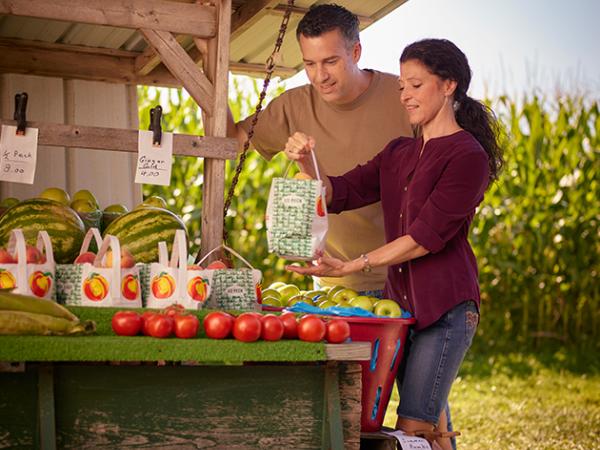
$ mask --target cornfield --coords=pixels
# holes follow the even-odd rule
[[[543,99],[535,96],[519,102],[503,97],[494,101],[494,108],[505,129],[505,167],[499,180],[489,189],[472,226],[471,241],[479,261],[482,296],[482,325],[479,331],[490,341],[502,336],[524,343],[558,340],[573,343],[596,343],[600,335],[600,284],[598,279],[600,247],[600,189],[599,185],[600,119],[598,101],[590,102],[578,97]],[[230,234],[230,243],[256,267],[261,269],[266,283],[279,280],[307,287],[307,280],[295,278],[283,269],[286,262],[268,253],[264,225],[264,215],[271,178],[283,174],[287,162],[281,154],[268,163],[253,151],[246,161],[231,209],[225,222]],[[171,209],[181,215],[188,225],[193,254],[199,247],[203,160],[179,157],[173,167],[170,187],[145,185],[144,195],[161,195],[167,200]],[[161,102],[164,111],[163,126],[166,131],[203,135],[199,110],[194,102],[177,90],[158,90],[140,87],[138,92],[141,129],[147,128],[150,108]],[[253,109],[261,86],[254,80],[250,94],[233,77],[230,92],[230,107],[235,118],[246,117]],[[226,183],[229,187],[235,166],[228,162]],[[269,92],[269,98],[278,95],[283,89],[280,85]]]

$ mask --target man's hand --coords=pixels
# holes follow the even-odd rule
[[[305,161],[308,163],[309,161],[310,152],[315,148],[315,141],[313,137],[307,135],[301,132],[296,132],[288,138],[284,151],[288,159],[301,163]]]

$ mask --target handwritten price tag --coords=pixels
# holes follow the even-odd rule
[[[38,129],[34,128],[26,128],[25,135],[16,135],[17,126],[2,125],[0,141],[0,180],[14,182],[32,184],[34,180],[37,156],[38,136]]]
[[[420,437],[412,436],[406,436],[403,432],[399,430],[393,431],[383,431],[387,434],[395,437],[403,450],[431,450],[432,448],[426,439]]]
[[[173,134],[162,132],[161,146],[153,146],[152,140],[153,136],[152,131],[139,131],[138,140],[138,155],[135,182],[140,183],[168,186],[170,183],[172,163],[172,150]]]

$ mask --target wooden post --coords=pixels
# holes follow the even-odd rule
[[[43,365],[39,367],[38,374],[38,413],[40,444],[41,450],[56,450],[56,433],[55,424],[54,401],[54,388],[53,365]]]
[[[214,106],[212,115],[205,114],[205,132],[206,136],[226,137],[227,129],[228,95],[228,72],[231,11],[231,0],[220,0],[217,4],[217,32],[216,37],[209,40],[207,48],[207,57],[203,63],[205,74],[214,87]],[[205,255],[211,250],[222,243],[223,225],[222,219],[224,202],[225,161],[213,159],[204,159],[204,180],[201,233],[201,257]]]

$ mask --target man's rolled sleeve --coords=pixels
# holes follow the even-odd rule
[[[474,212],[476,207],[481,201],[488,183],[489,173],[488,159],[484,151],[471,152],[450,162],[417,217],[408,228],[408,233],[418,243],[433,253],[439,252],[449,240],[453,238],[467,220]]]

